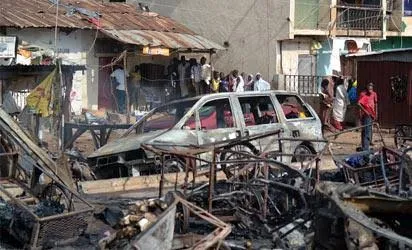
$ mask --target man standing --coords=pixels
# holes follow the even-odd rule
[[[254,84],[254,91],[266,91],[270,90],[270,84],[266,81],[261,78],[261,74],[259,73],[257,73],[256,76],[256,80]]]
[[[171,61],[167,68],[167,74],[170,80],[170,84],[173,90],[172,96],[174,96],[171,98],[175,98],[180,97],[180,85],[176,85],[176,83],[178,79],[178,66],[179,62],[177,58],[175,56]]]
[[[374,92],[374,83],[369,83],[365,91],[361,92],[358,103],[361,109],[361,122],[363,127],[362,130],[361,141],[362,139],[362,149],[365,151],[369,150],[372,140],[373,129],[372,125],[374,120],[377,120],[378,107],[377,102],[378,98],[376,92]]]
[[[115,86],[115,90],[117,105],[119,113],[125,113],[126,109],[126,95],[125,86],[126,78],[130,75],[120,66],[115,66],[115,69],[110,76],[111,76],[112,81],[116,87]]]
[[[188,85],[187,83],[190,77],[190,73],[189,72],[188,74],[189,64],[186,60],[185,56],[181,56],[181,60],[178,66],[179,83],[180,87],[180,96],[183,97],[187,97],[189,93],[188,90]]]
[[[237,70],[234,70],[232,74],[234,79],[235,79],[234,83],[232,87],[233,88],[232,91],[235,92],[244,92],[244,84],[243,77],[240,75],[239,75]]]
[[[331,123],[330,121],[332,108],[333,102],[333,95],[330,94],[329,89],[329,85],[331,80],[327,79],[323,79],[321,83],[321,91],[320,93],[321,101],[320,105],[322,124],[328,128],[331,129]]]
[[[200,86],[201,94],[206,94],[210,92],[210,83],[212,71],[212,69],[210,65],[206,63],[206,58],[204,57],[202,57],[200,61],[201,69],[201,79]]]
[[[197,63],[196,59],[193,59],[193,64],[191,68],[191,78],[192,84],[195,89],[196,93],[196,97],[197,96],[201,94],[200,88],[201,90],[201,72],[202,68],[200,64]]]
[[[133,105],[134,110],[138,110],[138,102],[139,92],[141,81],[141,76],[140,69],[139,65],[136,65],[135,68],[134,72],[131,72],[130,75],[130,82],[128,90],[130,98],[130,105]]]

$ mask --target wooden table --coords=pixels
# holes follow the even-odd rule
[[[87,131],[91,133],[96,150],[106,144],[110,136],[112,131],[118,129],[126,129],[130,128],[133,124],[97,124],[77,123],[73,123],[69,122],[65,123],[64,132],[64,149],[71,148],[74,141]],[[73,135],[73,129],[76,129],[76,131]]]

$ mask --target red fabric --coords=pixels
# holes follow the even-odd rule
[[[338,121],[333,118],[331,118],[331,122],[333,126],[334,127],[338,130],[341,131],[345,128],[343,128],[343,123]]]
[[[363,110],[361,110],[361,116],[368,115],[370,115],[374,120],[376,117],[376,112],[377,94],[374,92],[373,92],[368,95],[367,92],[363,91],[365,92],[361,92],[358,103],[363,107]],[[365,113],[366,110],[366,115]]]

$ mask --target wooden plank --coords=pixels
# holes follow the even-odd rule
[[[120,192],[137,191],[140,189],[154,188],[158,188],[160,180],[160,175],[151,175],[147,176],[142,176],[121,178],[102,180],[79,182],[79,187],[81,192],[87,194],[98,194]],[[176,173],[169,173],[164,175],[165,179],[164,188],[173,188],[175,184],[176,178]],[[182,185],[184,184],[185,174],[184,172],[179,172],[177,178],[177,182],[178,186]],[[210,180],[206,175],[198,176],[203,173],[199,173],[199,174],[196,178],[196,183],[207,182]],[[226,179],[225,174],[221,171],[217,173],[217,180]],[[188,181],[189,183],[193,180],[190,177]]]

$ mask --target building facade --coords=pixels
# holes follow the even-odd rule
[[[160,96],[164,96],[164,85],[169,83],[165,76],[167,67],[174,55],[181,53],[204,53],[211,54],[222,47],[198,35],[178,22],[153,12],[136,9],[135,6],[123,3],[103,3],[96,0],[60,0],[58,16],[56,5],[46,0],[39,0],[35,2],[28,0],[1,0],[0,5],[2,12],[0,18],[0,52],[8,49],[7,39],[15,39],[11,55],[0,54],[0,84],[2,90],[13,89],[15,93],[27,92],[34,88],[54,65],[56,59],[61,60],[61,64],[65,66],[72,66],[74,70],[69,92],[71,104],[70,110],[75,113],[80,113],[83,108],[92,110],[103,109],[114,110],[113,101],[114,97],[110,75],[115,64],[125,66],[127,72],[134,73],[136,64],[141,66],[141,87],[145,90],[146,98],[153,102],[161,102]],[[15,9],[19,9],[19,18],[16,17]],[[23,102],[20,108],[25,107]]]
[[[227,50],[217,53],[213,60],[216,67],[224,72],[228,72],[236,68],[241,72],[252,73],[261,72],[266,79],[273,80],[280,89],[284,84],[284,75],[313,75],[326,76],[332,74],[333,70],[341,72],[340,57],[349,53],[366,52],[372,50],[371,42],[382,41],[411,36],[412,26],[409,26],[410,20],[407,1],[401,0],[249,0],[229,0],[225,1],[213,0],[204,1],[200,0],[126,0],[137,6],[142,5],[165,16],[169,16],[186,25],[193,30],[227,48]]]

